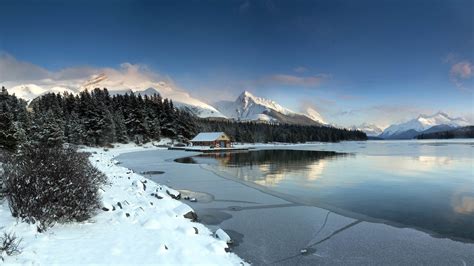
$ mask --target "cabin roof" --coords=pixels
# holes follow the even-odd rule
[[[200,133],[191,140],[191,142],[195,142],[210,141],[214,141],[221,137],[222,135],[226,135],[225,134],[224,132],[204,132]]]

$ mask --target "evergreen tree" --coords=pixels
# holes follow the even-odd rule
[[[9,113],[2,110],[6,110],[6,106],[1,108],[0,115],[0,149],[3,149],[11,151],[15,150],[18,144],[18,140],[17,138],[18,136],[16,130],[17,129],[15,125],[13,120],[13,116]]]
[[[60,146],[64,143],[64,129],[61,120],[55,116],[51,110],[47,112],[42,114],[36,114],[36,116],[32,126],[32,134],[30,138],[32,142],[36,145],[44,145],[49,147],[53,147]]]

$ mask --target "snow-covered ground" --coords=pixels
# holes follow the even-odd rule
[[[4,264],[50,265],[105,264],[113,265],[118,264],[173,264],[186,265],[195,264],[238,265],[244,263],[237,255],[224,251],[228,247],[225,240],[216,239],[211,231],[203,225],[192,221],[182,216],[193,210],[189,206],[174,199],[168,193],[173,195],[176,191],[166,186],[158,184],[117,164],[114,157],[123,153],[143,150],[160,149],[150,144],[139,147],[132,144],[119,145],[112,149],[88,148],[83,150],[93,153],[90,158],[92,164],[108,176],[109,183],[103,187],[102,200],[104,209],[98,211],[97,215],[86,221],[80,223],[58,224],[43,233],[38,233],[35,225],[24,223],[11,216],[7,201],[2,202],[0,206],[0,232],[12,232],[22,239],[20,247],[23,253],[5,258]]]

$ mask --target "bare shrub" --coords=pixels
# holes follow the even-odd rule
[[[3,262],[5,258],[5,254],[7,256],[17,255],[21,253],[20,247],[21,239],[17,238],[17,236],[13,233],[5,233],[4,231],[3,236],[0,237],[0,257]]]
[[[71,148],[25,145],[16,153],[9,158],[4,166],[5,183],[7,192],[6,196],[13,216],[32,223],[39,222],[38,231],[42,230],[56,222],[82,221],[90,218],[99,206],[99,198],[98,189],[105,180],[105,176],[91,165],[86,154],[79,153]]]

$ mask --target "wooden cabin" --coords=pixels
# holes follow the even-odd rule
[[[229,137],[223,132],[204,132],[200,133],[191,140],[192,145],[195,146],[207,146],[215,148],[230,148],[231,146],[231,141]]]

